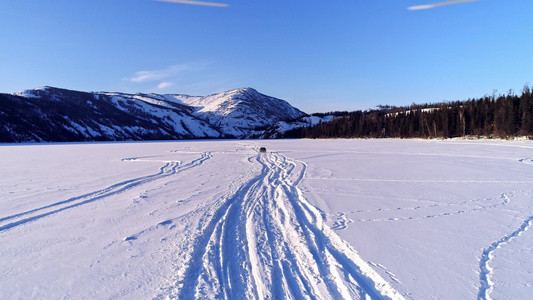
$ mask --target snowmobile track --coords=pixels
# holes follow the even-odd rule
[[[306,166],[304,162],[293,162],[275,151],[248,160],[261,166],[261,172],[231,194],[220,200],[217,210],[205,212],[203,219],[208,221],[199,226],[188,260],[178,272],[174,293],[170,298],[183,299],[363,299],[367,297],[374,299],[404,299],[345,242],[330,228],[325,224],[323,214],[310,204],[303,196],[297,185],[304,177]]]
[[[44,206],[5,217],[0,218],[0,232],[11,229],[18,226],[73,208],[112,196],[143,184],[167,177],[203,164],[207,160],[213,156],[210,152],[200,154],[200,157],[186,164],[182,165],[176,161],[167,162],[160,168],[158,173],[128,180],[117,183],[100,190],[67,199],[67,200],[60,201]],[[137,159],[133,158],[124,161],[134,161]]]

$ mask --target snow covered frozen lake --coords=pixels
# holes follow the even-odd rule
[[[533,294],[533,201],[533,141],[314,140],[246,141],[223,141],[0,145],[0,299],[151,299],[361,299],[529,299]],[[266,147],[267,153],[259,153],[260,147]]]

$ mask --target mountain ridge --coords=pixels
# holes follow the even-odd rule
[[[43,142],[142,140],[244,138],[255,128],[269,126],[279,121],[295,119],[305,115],[305,113],[290,105],[287,101],[262,94],[252,88],[242,88],[204,96],[193,96],[181,94],[172,94],[104,92],[85,92],[46,86],[8,94],[0,94],[0,142]]]

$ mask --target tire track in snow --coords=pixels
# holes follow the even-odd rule
[[[279,153],[259,154],[252,162],[261,164],[261,172],[231,195],[220,200],[218,208],[203,215],[204,225],[200,225],[188,259],[178,273],[175,290],[171,298],[185,299],[364,299],[368,297],[375,299],[404,299],[345,242],[325,224],[324,216],[304,198],[297,186],[304,176],[306,164],[290,161]],[[296,178],[293,183],[289,178]]]
[[[135,187],[176,174],[203,164],[207,160],[213,156],[210,152],[200,154],[200,158],[194,160],[189,163],[182,165],[177,161],[168,161],[160,168],[158,173],[128,180],[117,183],[100,190],[67,199],[34,209],[4,217],[0,219],[0,232],[40,219],[44,217],[64,211],[75,207],[93,202],[111,196],[118,194]],[[138,158],[128,158],[123,161],[136,161]],[[11,221],[9,224],[5,221]]]
[[[506,236],[499,240],[494,242],[487,248],[483,250],[480,262],[480,287],[478,295],[478,299],[488,300],[492,299],[490,295],[494,287],[494,283],[491,279],[493,272],[493,270],[490,265],[491,260],[494,258],[494,252],[508,243],[512,240],[518,237],[525,231],[529,229],[533,223],[533,216],[528,217],[518,229]]]

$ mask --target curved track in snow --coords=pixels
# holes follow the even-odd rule
[[[165,165],[160,168],[158,173],[140,177],[120,182],[99,190],[53,203],[48,205],[0,218],[0,232],[55,214],[63,211],[99,200],[111,196],[118,194],[135,187],[160,179],[167,177],[203,164],[207,160],[213,156],[210,152],[200,153],[200,157],[186,164],[180,165],[179,161],[165,161]],[[122,161],[134,161],[139,160],[138,158],[129,158]]]
[[[203,214],[204,223],[200,225],[193,243],[187,254],[188,259],[178,269],[178,277],[172,298],[183,299],[367,299],[404,299],[345,242],[329,227],[325,224],[323,215],[305,199],[297,186],[304,176],[306,168],[304,163],[291,161],[281,154],[273,152],[250,158],[249,162],[261,165],[261,172],[229,196],[220,200],[217,207]]]
[[[482,252],[482,256],[480,262],[480,287],[478,295],[478,299],[485,300],[493,299],[490,295],[494,287],[494,283],[491,279],[493,274],[493,270],[490,263],[494,256],[494,252],[508,243],[512,240],[518,237],[524,232],[530,228],[533,223],[533,216],[530,216],[522,223],[520,227],[511,233],[497,241],[494,242],[487,248]]]

